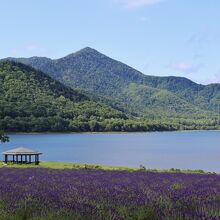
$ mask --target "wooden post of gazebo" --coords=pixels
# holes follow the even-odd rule
[[[18,148],[6,151],[2,153],[5,157],[5,161],[3,162],[8,163],[8,162],[17,163],[32,163],[31,157],[34,156],[35,160],[34,161],[37,166],[39,163],[39,155],[43,154],[41,152],[35,151],[31,149],[20,147]],[[9,156],[12,156],[12,160],[8,160]],[[20,162],[19,159],[19,155],[20,157]],[[28,159],[28,155],[29,157],[29,162]],[[23,161],[23,157],[24,155],[24,159]]]

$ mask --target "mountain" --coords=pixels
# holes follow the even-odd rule
[[[146,119],[160,119],[165,117],[170,121],[181,118],[194,120],[201,119],[210,120],[217,120],[218,110],[218,103],[220,103],[220,84],[203,85],[197,84],[188,79],[181,77],[160,77],[145,75],[138,71],[120,62],[106,56],[91,48],[87,47],[75,53],[69,55],[60,59],[53,60],[45,57],[19,58],[8,58],[31,66],[48,74],[53,78],[59,81],[65,85],[82,92],[95,101],[100,101],[120,110],[138,117],[143,117]]]
[[[150,131],[173,130],[197,128],[198,124],[193,123],[186,125],[181,122],[161,120],[149,120],[132,116],[123,112],[110,107],[105,104],[96,101],[92,101],[90,98],[78,91],[66,86],[42,72],[24,64],[12,61],[0,61],[0,130],[4,130],[8,132],[20,132],[71,131],[77,132],[94,131]],[[205,126],[214,129],[214,126],[208,122]]]
[[[0,130],[11,131],[9,132],[18,131],[99,131],[118,130],[115,128],[119,123],[122,129],[125,124],[132,123],[125,114],[121,112],[102,104],[92,101],[86,96],[77,91],[65,86],[42,72],[20,63],[16,63],[12,61],[0,61]]]

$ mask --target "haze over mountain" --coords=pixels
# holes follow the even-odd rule
[[[49,58],[42,57],[20,58],[8,58],[31,66],[48,74],[53,78],[60,81],[65,85],[86,92],[92,98],[106,103],[114,107],[138,116],[142,116],[148,118],[174,117],[179,117],[192,118],[211,117],[218,114],[218,103],[220,103],[220,84],[200,85],[186,78],[180,77],[159,77],[146,75],[132,68],[127,65],[106,56],[91,48],[87,47],[86,48],[62,58],[53,60]]]

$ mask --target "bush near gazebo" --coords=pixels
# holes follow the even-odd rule
[[[5,131],[0,131],[0,142],[5,143],[5,142],[9,142],[9,137],[3,132]]]

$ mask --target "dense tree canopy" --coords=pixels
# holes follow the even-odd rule
[[[183,114],[176,113],[175,109],[172,110],[172,118],[170,113],[165,111],[166,102],[171,102],[176,99],[176,103],[183,106],[190,113],[189,105],[181,102],[177,96],[166,94],[170,92],[165,91],[164,99],[167,99],[163,105],[154,101],[154,109],[148,108],[142,110],[142,116],[136,115],[132,112],[132,108],[128,111],[123,111],[123,108],[113,108],[114,104],[110,103],[110,99],[106,99],[105,103],[109,104],[102,104],[96,100],[92,100],[80,92],[67,87],[43,73],[23,64],[10,61],[0,61],[0,130],[13,132],[17,131],[24,132],[65,131],[72,131],[76,132],[93,131],[97,132],[102,131],[157,131],[168,130],[191,129],[214,129],[218,128],[217,117],[212,118],[205,114],[198,114],[193,118],[188,118],[188,114],[182,113]],[[139,89],[135,83],[130,90],[131,96],[135,96],[133,101],[138,107],[140,102],[134,99],[139,94]],[[150,92],[156,96],[160,90],[150,88]],[[144,95],[148,96],[147,90]],[[116,97],[115,103],[118,102]],[[144,89],[148,90],[148,86]]]
[[[145,75],[134,69],[122,63],[108,57],[89,47],[60,59],[52,60],[48,58],[34,57],[25,59],[25,58],[15,59],[21,62],[25,63],[50,75],[51,77],[60,81],[67,86],[85,91],[92,98],[96,101],[99,100],[115,108],[143,117],[148,118],[147,112],[151,112],[150,115],[154,114],[156,119],[158,115],[153,113],[160,110],[171,118],[174,115],[185,115],[193,120],[199,115],[207,116],[205,118],[210,118],[215,119],[218,112],[218,104],[220,104],[220,84],[202,85],[197,84],[185,78],[179,77],[158,77]]]

